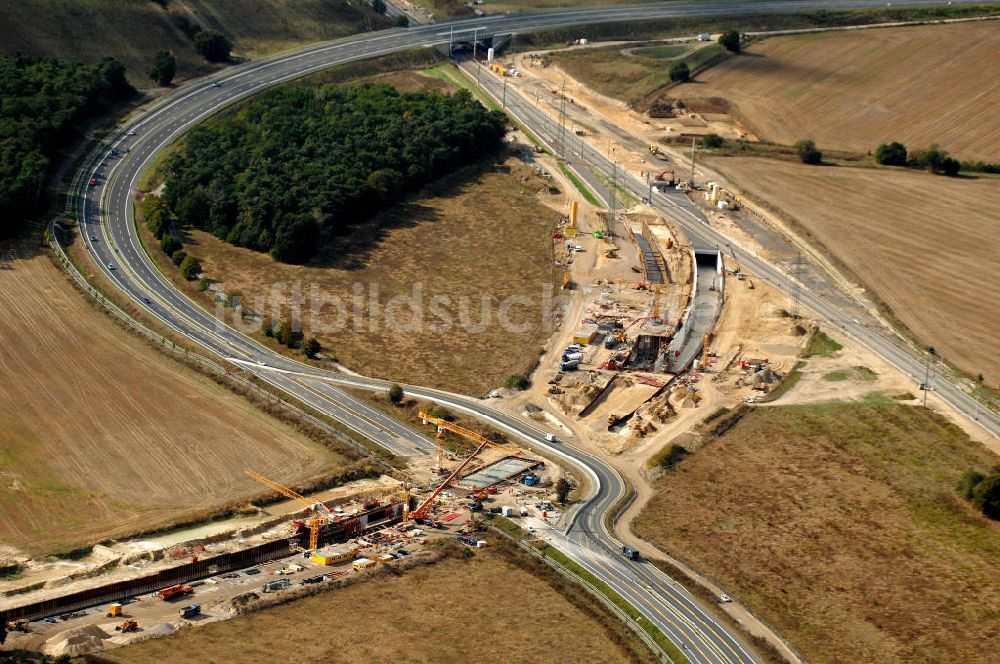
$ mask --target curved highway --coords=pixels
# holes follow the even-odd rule
[[[104,275],[139,306],[168,327],[216,355],[226,359],[396,454],[411,456],[429,454],[434,446],[424,437],[345,394],[337,385],[384,390],[386,381],[322,371],[283,356],[251,340],[179,293],[160,273],[140,245],[134,224],[132,202],[139,177],[160,151],[190,127],[222,108],[272,86],[333,65],[408,49],[439,44],[473,34],[508,34],[549,28],[627,20],[634,21],[679,17],[789,12],[839,8],[880,7],[885,2],[863,1],[716,2],[704,1],[494,16],[371,33],[322,44],[227,69],[207,80],[187,85],[137,114],[84,163],[77,175],[74,203],[84,245]],[[620,545],[605,527],[604,516],[625,491],[625,483],[615,470],[587,453],[565,445],[547,445],[542,432],[473,398],[407,385],[407,392],[475,415],[576,467],[590,481],[591,495],[574,514],[567,530],[550,534],[561,549],[632,602],[694,662],[756,662],[737,636],[718,623],[685,591],[649,564],[630,562],[616,553]],[[654,202],[672,215],[688,216],[684,228],[713,247],[720,242],[689,209],[686,199],[665,195]],[[740,260],[751,270],[780,285],[784,275],[749,254]],[[529,126],[541,128],[546,118],[532,117],[525,107],[516,114]],[[826,316],[822,302],[810,302],[803,290],[804,302]],[[583,160],[599,167],[601,155],[593,154]],[[896,6],[927,6],[941,3],[917,1]]]

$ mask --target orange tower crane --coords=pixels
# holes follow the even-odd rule
[[[450,431],[476,443],[477,447],[432,493],[429,497],[412,512],[405,517],[409,519],[425,518],[433,502],[438,496],[460,473],[474,459],[487,447],[499,449],[513,456],[524,458],[523,454],[519,449],[493,441],[478,433],[442,419],[440,419],[420,411],[419,416],[424,423],[437,425],[438,431],[437,441],[440,465],[441,439],[445,430]]]
[[[263,476],[249,469],[244,469],[245,474],[272,490],[298,502],[309,508],[313,515],[307,522],[310,532],[310,552],[316,551],[318,547],[320,530],[325,523],[329,521],[331,515],[329,509],[321,502],[313,502],[293,490]]]

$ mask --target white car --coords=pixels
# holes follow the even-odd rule
[[[726,594],[722,594],[719,598],[719,602],[722,603],[728,603],[732,602],[732,598]]]

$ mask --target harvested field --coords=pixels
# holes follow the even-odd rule
[[[341,37],[385,24],[386,20],[356,3],[320,0],[296,0],[293,7],[286,0],[228,0],[222,3],[203,0],[173,0],[169,3],[141,0],[18,0],[5,3],[0,16],[0,55],[22,53],[35,56],[51,56],[96,63],[105,56],[114,57],[126,65],[130,82],[139,87],[153,86],[146,74],[155,52],[165,49],[174,52],[178,61],[178,78],[188,78],[215,69],[199,55],[177,21],[182,18],[225,34],[233,41],[235,54],[255,57],[294,45]]]
[[[1000,343],[995,332],[1000,311],[1000,237],[995,228],[996,210],[1000,208],[1000,180],[994,177],[955,179],[917,172],[844,168],[816,168],[794,163],[746,158],[712,159],[711,166],[734,181],[754,199],[766,203],[792,219],[872,291],[922,343],[933,346],[947,360],[974,376],[981,372],[992,387],[1000,384]]]
[[[218,622],[106,653],[110,661],[165,664],[190,662],[194,652],[204,664],[236,662],[274,662],[275,653],[287,651],[290,644],[289,624],[294,623],[294,661],[381,662],[454,662],[468,660],[473,652],[475,661],[506,662],[546,660],[600,662],[628,662],[629,656],[598,621],[539,578],[511,564],[504,556],[484,549],[469,561],[447,560],[405,572],[401,577],[388,575],[226,621]]]
[[[61,551],[132,532],[164,526],[261,493],[259,487],[242,476],[246,465],[289,484],[331,471],[346,460],[259,411],[248,402],[171,359],[121,329],[84,299],[45,255],[6,244],[0,262],[0,334],[6,340],[1,356],[4,376],[0,390],[0,543],[34,553]]]
[[[722,97],[732,102],[741,120],[757,137],[789,145],[809,136],[822,148],[867,152],[883,142],[898,140],[913,150],[936,143],[962,160],[1000,161],[1000,115],[994,111],[1000,103],[1000,30],[995,20],[969,23],[773,37],[750,46],[743,57],[731,58],[699,75],[697,83],[678,86],[671,91],[674,96]]]
[[[222,281],[227,292],[241,292],[246,307],[278,318],[277,310],[289,315],[295,303],[305,336],[317,336],[327,356],[334,356],[352,370],[379,377],[481,395],[500,385],[510,373],[530,373],[533,361],[552,325],[543,312],[545,288],[554,289],[555,279],[551,234],[558,215],[539,201],[546,183],[520,162],[510,159],[500,165],[487,161],[467,168],[376,216],[341,244],[304,266],[281,264],[267,255],[232,246],[204,232],[192,233],[185,249],[202,259],[206,276]],[[165,265],[163,269],[180,280],[178,270],[156,249],[152,254]],[[212,297],[186,288],[208,306]],[[517,306],[501,308],[504,301]]]
[[[656,482],[656,494],[635,523],[637,533],[690,561],[770,622],[811,662],[949,662],[986,663],[994,661],[1000,642],[995,620],[1000,611],[1000,525],[975,512],[956,492],[957,479],[969,468],[988,469],[1000,460],[943,418],[918,407],[897,405],[879,396],[860,403],[755,408],[722,437],[712,439]]]
[[[657,91],[670,84],[669,64],[663,59],[669,57],[685,61],[693,72],[707,62],[724,56],[720,47],[714,44],[704,44],[642,47],[639,43],[625,47],[621,45],[556,51],[546,55],[547,60],[552,62],[569,76],[603,95],[628,102],[632,106],[640,109],[647,108],[652,102]],[[678,54],[668,56],[664,53],[674,53],[673,49],[682,49]]]

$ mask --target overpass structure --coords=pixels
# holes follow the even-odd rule
[[[822,9],[875,8],[885,3],[871,0],[799,0],[737,3],[720,0],[701,0],[487,17],[358,35],[239,65],[185,86],[134,115],[83,161],[70,194],[70,207],[79,220],[82,242],[104,277],[147,314],[192,343],[368,438],[371,442],[402,456],[421,456],[434,452],[431,441],[352,399],[341,387],[384,391],[389,381],[319,370],[276,353],[212,316],[177,290],[159,272],[139,242],[131,205],[140,175],[164,148],[190,127],[227,106],[273,86],[331,66],[414,48],[448,44],[453,31],[490,31],[495,34],[513,34],[553,28],[618,21],[642,21],[679,17],[798,12]],[[653,566],[630,561],[617,554],[620,545],[608,528],[608,519],[627,492],[624,480],[613,468],[580,448],[547,442],[541,430],[473,398],[418,386],[404,386],[408,393],[478,417],[572,467],[588,481],[589,495],[572,515],[565,529],[547,534],[569,556],[626,598],[694,662],[757,662],[738,636],[714,619],[695,598]],[[802,301],[911,376],[923,371],[922,358],[879,331],[857,328],[838,311],[802,288]],[[653,205],[679,223],[695,248],[714,250],[727,241],[707,225],[698,211],[681,193],[654,194]],[[560,149],[558,124],[526,100],[508,93],[507,108],[527,126]],[[576,153],[565,155],[567,163],[596,191],[604,189],[593,171],[608,172],[613,166],[600,152],[579,144]],[[740,264],[776,286],[785,289],[789,278],[776,268],[745,250],[736,250]],[[969,398],[958,388],[943,382],[939,395],[963,412],[970,412]],[[646,193],[646,183],[626,174],[622,185],[642,198]],[[993,413],[982,421],[994,433],[1000,430],[1000,422]],[[931,6],[935,1],[919,0],[895,6]],[[483,85],[499,85],[499,81],[483,76]],[[98,177],[98,186],[86,186],[90,177]]]

